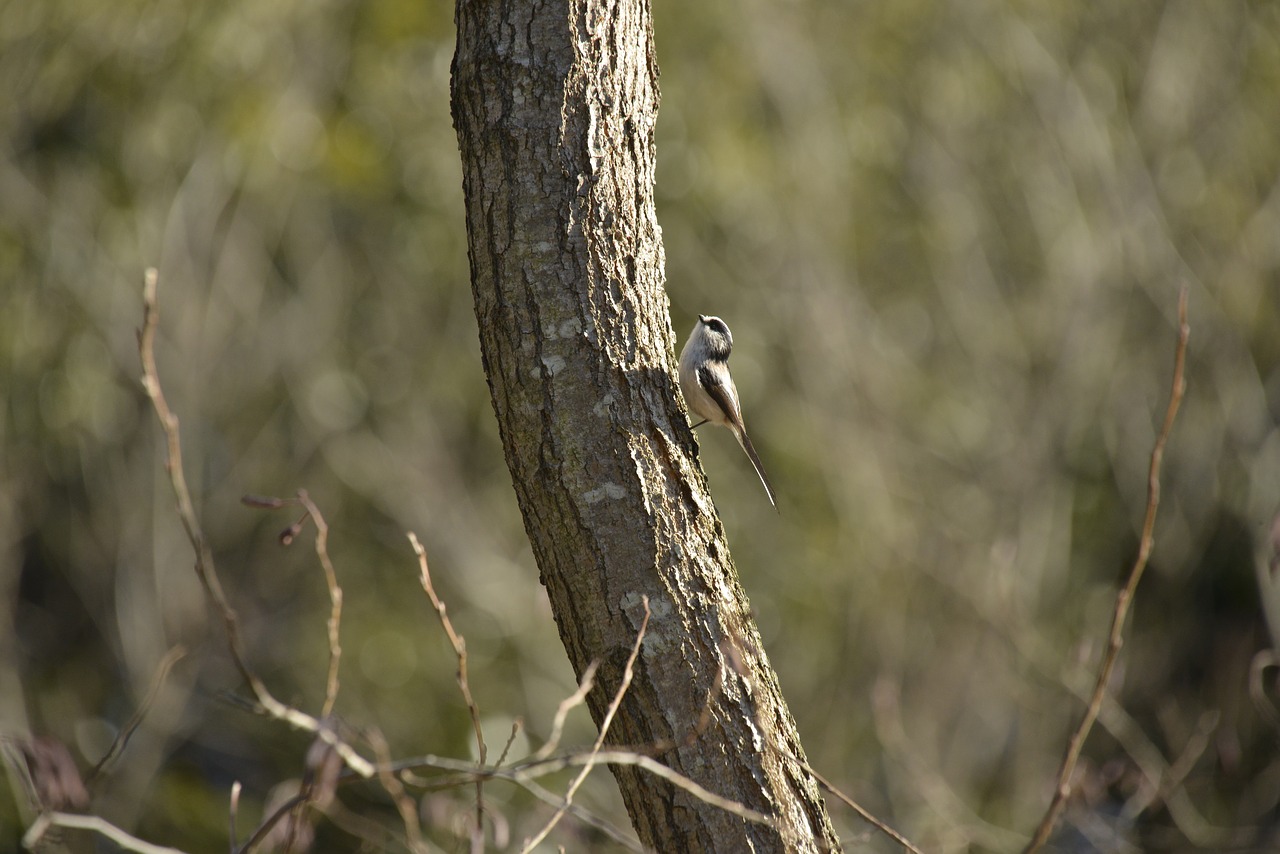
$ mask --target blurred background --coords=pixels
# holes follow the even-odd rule
[[[722,315],[735,333],[734,371],[755,441],[780,494],[776,515],[727,432],[699,431],[703,459],[740,573],[813,764],[926,851],[1016,851],[1035,825],[1104,646],[1116,586],[1137,553],[1150,451],[1170,392],[1179,287],[1191,293],[1187,396],[1167,450],[1157,540],[1107,706],[1086,750],[1059,850],[1274,850],[1280,786],[1273,648],[1280,603],[1269,569],[1280,483],[1280,5],[1267,3],[654,2],[663,101],[658,124],[658,195],[674,328],[681,343],[699,312]],[[82,771],[101,758],[175,643],[187,647],[125,753],[91,788],[92,811],[152,842],[205,851],[225,847],[229,786],[241,780],[240,832],[256,824],[273,787],[300,775],[308,739],[227,702],[241,686],[199,587],[164,474],[159,430],[138,381],[143,268],[160,269],[160,376],[182,424],[187,475],[256,670],[281,699],[317,714],[324,695],[328,598],[309,527],[290,549],[276,537],[298,514],[242,507],[244,493],[288,496],[305,487],[324,513],[345,602],[339,715],[354,727],[381,729],[396,757],[475,752],[451,652],[423,593],[405,531],[417,532],[470,657],[471,682],[492,751],[522,718],[512,758],[540,746],[573,682],[524,536],[481,370],[466,258],[459,159],[448,103],[453,8],[444,2],[7,2],[0,3],[0,636],[0,729],[9,740],[40,733],[64,741]],[[319,826],[320,850],[403,850],[403,831],[385,793],[367,784],[339,792],[349,819]],[[530,835],[551,812],[518,789],[487,786],[498,841]],[[454,851],[474,792],[448,788],[422,796],[428,840]],[[12,770],[0,801],[0,848],[14,846],[31,814]],[[578,801],[626,828],[611,777],[598,770]],[[893,850],[834,802],[831,811],[849,848]],[[618,847],[570,819],[550,839],[572,851]],[[587,744],[594,732],[584,711],[571,715],[567,743]]]

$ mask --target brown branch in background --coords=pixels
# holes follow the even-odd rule
[[[535,775],[555,773],[574,764],[572,756],[548,760],[561,739],[565,720],[572,709],[583,704],[587,694],[592,689],[599,662],[594,660],[585,671],[576,690],[559,704],[554,720],[551,737],[541,749],[512,769],[503,768],[507,754],[522,724],[517,718],[506,746],[492,769],[479,771],[485,778],[505,781],[520,786],[543,802],[557,808],[565,804],[562,798],[536,782]],[[449,788],[472,781],[478,774],[473,767],[459,760],[448,760],[435,757],[425,757],[419,760],[402,761],[393,766],[407,783],[420,788],[433,790]],[[568,806],[571,816],[629,850],[641,852],[645,849],[624,831],[575,803]],[[456,773],[445,778],[427,778],[414,774],[409,768],[425,766]],[[684,789],[683,779],[672,781]]]
[[[594,766],[613,719],[631,683],[634,672],[634,664],[639,654],[651,614],[648,597],[644,596],[642,600],[644,615],[633,647],[625,665],[619,686],[600,725],[599,733],[586,762],[579,773],[572,781],[565,794],[563,803],[541,831],[526,843],[522,849],[522,854],[532,851],[551,831],[562,818],[572,802],[574,795]]]
[[[506,761],[508,755],[523,725],[522,719],[517,717],[513,722],[510,734],[495,764],[499,766],[503,765]]]
[[[304,771],[296,794],[269,798],[266,806],[267,814],[245,843],[232,851],[238,854],[247,854],[261,844],[274,851],[305,851],[310,849],[314,841],[314,819],[308,808],[326,816],[335,803],[337,786],[343,781],[342,759],[329,740],[318,734],[308,748],[304,763]]]
[[[373,765],[316,718],[278,701],[249,667],[236,616],[223,590],[209,547],[197,518],[185,478],[182,459],[178,417],[171,410],[164,396],[158,374],[154,350],[159,318],[157,298],[158,274],[153,267],[146,271],[144,287],[144,323],[138,335],[140,357],[143,369],[142,385],[153,405],[166,441],[165,467],[176,502],[179,517],[195,555],[195,571],[208,598],[222,618],[233,663],[251,689],[259,705],[266,714],[302,730],[314,733],[325,740],[339,753],[349,766],[363,777],[370,778],[376,773]]]
[[[821,786],[851,809],[867,822],[912,854],[924,854],[907,839],[891,827],[883,822],[835,786],[806,762],[800,761],[800,766],[816,780]]]
[[[1185,391],[1185,359],[1189,334],[1187,312],[1188,290],[1184,284],[1180,292],[1178,306],[1179,326],[1170,396],[1163,423],[1151,453],[1147,483],[1148,498],[1138,554],[1123,587],[1118,592],[1107,645],[1099,669],[1093,693],[1082,720],[1070,739],[1058,775],[1053,798],[1034,834],[1024,850],[1024,854],[1032,854],[1042,847],[1054,829],[1071,792],[1071,778],[1085,741],[1100,711],[1123,641],[1124,624],[1139,582],[1148,563],[1154,540],[1154,528],[1160,496],[1160,474],[1164,451]]]
[[[545,759],[552,755],[558,747],[568,713],[575,707],[584,703],[587,695],[594,686],[594,680],[599,664],[599,660],[593,660],[584,671],[577,690],[572,694],[561,701],[555,714],[551,733],[547,741],[531,758],[536,761]]]
[[[388,744],[381,731],[375,728],[368,733],[367,737],[378,759],[378,778],[383,788],[391,798],[399,813],[405,829],[409,849],[413,852],[424,852],[428,849],[423,843],[416,802],[408,796],[401,781],[391,769],[392,765]]]
[[[339,637],[343,600],[343,591],[337,580],[336,573],[327,551],[328,526],[319,509],[311,500],[305,489],[299,489],[296,499],[301,503],[316,526],[315,550],[324,572],[331,603],[331,612],[327,625],[330,658],[326,686],[326,694],[320,717],[326,718],[332,713],[339,689],[339,665],[342,652]]]
[[[281,803],[270,814],[265,817],[260,824],[250,836],[239,848],[235,849],[235,854],[248,854],[252,851],[273,831],[277,824],[301,804],[305,803],[307,796],[304,792],[288,798]],[[268,809],[272,805],[268,804]]]
[[[322,718],[328,718],[332,712],[340,689],[339,668],[342,652],[340,641],[340,631],[344,592],[337,580],[336,572],[327,550],[328,526],[318,506],[311,499],[305,489],[299,489],[294,499],[254,495],[244,495],[241,499],[241,504],[258,509],[278,509],[295,504],[303,505],[304,513],[300,518],[279,534],[278,539],[281,545],[287,547],[294,542],[309,518],[315,525],[317,530],[315,549],[324,574],[331,603],[331,610],[327,625],[329,657],[325,700],[322,709]]]
[[[395,762],[392,767],[406,784],[426,790],[437,791],[471,783],[478,773],[482,773],[489,779],[508,782],[521,787],[540,800],[554,807],[559,807],[563,802],[560,796],[537,783],[535,774],[495,767],[487,771],[477,772],[473,764],[458,760],[429,756]],[[619,828],[575,803],[570,806],[570,815],[629,849],[639,852],[644,850],[635,839]],[[535,770],[539,773],[553,773],[570,766],[566,760],[556,759],[550,761],[545,772],[540,765]],[[453,772],[443,777],[425,777],[414,773],[411,769],[424,767]]]
[[[235,854],[237,848],[236,841],[238,835],[237,824],[237,818],[240,795],[242,790],[241,781],[237,780],[233,782],[230,792],[228,824],[229,854]]]
[[[463,698],[467,705],[473,726],[478,750],[478,764],[483,768],[487,762],[487,746],[485,742],[479,712],[469,687],[465,639],[455,631],[447,614],[447,607],[434,590],[424,549],[414,532],[408,532],[407,536],[418,559],[421,583],[438,615],[439,619],[458,660],[457,679]],[[476,833],[483,833],[483,779],[476,777]]]
[[[1086,705],[1093,689],[1092,679],[1084,686],[1074,677],[1062,677],[1060,663],[1046,654],[1046,641],[1033,630],[1009,634],[1006,616],[992,611],[969,586],[959,583],[947,573],[932,573],[931,578],[951,591],[956,602],[962,602],[972,609],[973,615],[1006,642],[1009,653],[1019,661],[1019,670],[1034,672]],[[1115,698],[1107,696],[1104,700],[1097,722],[1114,738],[1131,760],[1143,779],[1141,787],[1150,792],[1160,791],[1171,770],[1162,753]],[[1255,829],[1238,826],[1228,829],[1211,825],[1198,811],[1185,790],[1169,787],[1164,806],[1172,822],[1191,844],[1202,849],[1223,850],[1246,845]],[[904,737],[880,733],[885,746],[900,753],[909,765],[919,761],[904,755],[911,750]],[[1014,845],[985,845],[1012,849],[1025,845],[1025,838]],[[1133,809],[1126,805],[1126,815],[1134,815]],[[927,781],[916,785],[931,785]]]
[[[904,727],[901,706],[901,686],[887,675],[881,675],[874,682],[870,692],[875,733],[887,756],[903,769],[909,778],[909,788],[945,827],[962,835],[971,850],[992,851],[1013,851],[1024,842],[1025,836],[994,824],[979,816],[971,806],[920,752],[916,743]]]
[[[124,750],[130,738],[142,722],[167,678],[172,667],[186,655],[186,649],[180,644],[170,649],[160,662],[144,697],[138,708],[122,728],[105,754],[86,776],[86,784],[91,784],[98,776],[106,771],[108,767]]]
[[[1180,788],[1210,744],[1221,718],[1220,711],[1214,710],[1202,714],[1196,726],[1176,760],[1169,765],[1157,788],[1153,792],[1147,787],[1142,787],[1126,801],[1123,812],[1124,816],[1136,816],[1163,802],[1167,801],[1172,793]],[[1194,839],[1193,834],[1187,833],[1188,838]]]
[[[36,850],[49,827],[59,827],[89,831],[109,839],[123,850],[143,854],[185,854],[179,849],[152,844],[137,838],[100,817],[52,811],[41,814],[22,838],[22,845],[29,850]]]
[[[820,785],[853,810],[862,818],[912,854],[923,854],[909,840],[861,806],[848,795],[837,788],[798,755],[789,746],[785,746],[771,735],[768,743],[776,753],[796,763]],[[732,640],[725,638],[721,644],[721,652],[735,673],[750,684],[752,670],[743,659],[743,651],[750,647],[747,636],[735,628],[732,632]],[[711,694],[698,728],[705,727],[709,721]],[[713,691],[717,693],[722,689],[724,675],[723,669],[717,676]],[[759,731],[772,734],[772,729],[762,723]],[[763,655],[763,649],[757,648],[758,654]]]
[[[775,822],[773,818],[733,800],[718,795],[649,756],[629,751],[613,751],[594,750],[584,753],[567,756],[559,761],[542,763],[538,769],[540,774],[551,773],[564,767],[583,766],[584,772],[600,765],[621,765],[638,767],[669,782],[700,800],[753,823],[774,826]]]
[[[156,269],[147,269],[144,286],[144,325],[139,334],[139,348],[143,371],[142,383],[157,415],[166,440],[167,451],[164,465],[177,503],[179,517],[196,555],[195,571],[207,595],[223,618],[234,661],[242,676],[254,689],[255,693],[268,694],[264,685],[259,692],[260,682],[246,665],[236,617],[227,600],[193,507],[183,468],[178,417],[170,409],[162,391],[154,355],[154,344],[159,318],[157,298],[158,276]]]
[[[637,840],[622,829],[575,803],[569,806],[569,814],[582,824],[595,830],[619,845],[638,854],[647,851]],[[557,808],[562,802],[560,796],[539,784],[535,780],[528,778],[521,779],[511,778],[510,782],[523,788],[535,797],[547,804]]]
[[[522,762],[506,768],[492,767],[476,769],[473,763],[446,757],[427,755],[398,760],[391,767],[405,777],[414,768],[430,768],[450,772],[456,775],[451,785],[481,777],[486,780],[500,780],[520,785],[541,797],[529,782],[543,776],[558,772],[570,767],[593,766],[604,764],[635,766],[654,774],[695,797],[754,823],[773,825],[773,819],[740,803],[717,795],[676,771],[646,755],[632,751],[613,750],[607,751],[593,749],[543,760]],[[426,786],[435,781],[416,779],[414,785]],[[558,807],[566,804],[562,798],[555,798]],[[570,811],[576,809],[576,804],[568,804]]]

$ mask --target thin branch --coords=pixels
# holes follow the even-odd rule
[[[124,751],[130,738],[143,721],[165,681],[172,667],[187,654],[185,647],[180,644],[170,649],[161,660],[141,703],[113,741],[108,750],[86,775],[85,784],[90,784],[101,774],[105,773],[110,764]]]
[[[989,851],[1013,851],[1022,843],[1025,836],[985,820],[920,753],[915,743],[904,728],[901,707],[901,687],[886,675],[876,679],[871,691],[873,718],[876,735],[888,755],[893,757],[909,776],[912,791],[919,796],[947,827],[963,835],[971,849]]]
[[[1088,704],[1093,687],[1091,673],[1084,684],[1074,675],[1062,676],[1060,664],[1046,653],[1046,640],[1032,628],[1011,633],[1009,620],[1002,614],[995,612],[968,585],[960,584],[946,572],[930,572],[931,578],[951,592],[953,601],[964,603],[980,621],[1005,643],[1008,652],[1018,660],[1021,669],[1029,669],[1084,704]],[[1162,753],[1116,699],[1108,696],[1104,700],[1097,723],[1113,737],[1133,762],[1144,779],[1141,785],[1152,791],[1158,791],[1171,770]],[[1221,849],[1245,844],[1253,829],[1238,827],[1227,829],[1211,825],[1198,811],[1184,789],[1170,790],[1164,804],[1170,818],[1187,839],[1200,848]],[[905,745],[899,744],[896,750],[905,751]]]
[[[164,465],[178,506],[179,517],[196,555],[195,571],[206,593],[223,618],[234,661],[242,676],[253,688],[256,694],[271,696],[246,665],[236,617],[227,600],[202,531],[197,520],[183,468],[178,417],[172,412],[163,393],[154,354],[154,345],[159,319],[157,298],[158,272],[152,267],[146,271],[144,286],[144,325],[139,334],[139,348],[143,371],[142,385],[153,405],[166,439],[167,451]]]
[[[315,807],[314,786],[313,780],[304,775],[300,787],[298,798],[287,815],[280,817],[284,820],[283,841],[268,845],[271,850],[277,847],[286,854],[292,854],[306,821],[306,830],[309,837],[314,832],[314,819],[306,814],[309,807]],[[309,848],[310,844],[303,846]]]
[[[543,760],[526,762],[503,768],[492,767],[476,769],[472,762],[432,755],[425,755],[396,761],[391,767],[394,771],[405,772],[415,768],[432,768],[454,773],[458,782],[466,782],[478,777],[488,780],[502,780],[524,786],[528,781],[572,767],[606,764],[633,766],[638,767],[660,777],[701,800],[754,823],[773,825],[773,819],[732,800],[716,795],[695,782],[649,756],[631,751],[614,750],[613,751],[592,750]]]
[[[924,854],[907,839],[891,827],[884,823],[842,791],[835,786],[806,762],[797,760],[800,766],[808,773],[825,789],[854,811],[864,820],[872,825],[912,854]]]
[[[1183,782],[1190,773],[1211,742],[1211,737],[1216,730],[1221,716],[1217,710],[1202,714],[1194,731],[1188,739],[1179,757],[1169,765],[1163,777],[1153,790],[1148,786],[1142,787],[1126,801],[1123,811],[1125,817],[1136,817],[1155,805],[1168,800],[1173,793],[1181,788]]]
[[[649,597],[643,596],[644,615],[633,647],[625,665],[619,686],[600,725],[598,736],[588,757],[587,763],[583,765],[581,772],[574,778],[565,794],[563,803],[541,831],[528,841],[522,849],[522,854],[532,851],[551,831],[561,819],[571,804],[574,795],[594,766],[613,719],[631,683],[634,672],[634,664],[639,654],[650,617]]]
[[[596,830],[630,851],[643,853],[646,849],[634,837],[630,836],[623,830],[605,819],[594,814],[576,803],[569,806],[569,814],[580,822]],[[509,781],[523,788],[543,802],[555,807],[560,806],[563,802],[559,796],[530,778],[510,777]]]
[[[184,854],[180,849],[156,845],[137,838],[116,826],[97,816],[83,815],[59,812],[47,812],[40,815],[23,837],[22,844],[26,849],[34,849],[50,827],[60,827],[90,831],[109,839],[123,849],[141,854]]]
[[[237,846],[236,841],[238,835],[237,826],[237,818],[239,802],[242,789],[241,781],[237,780],[233,782],[230,792],[229,811],[229,848],[230,854],[235,854]]]
[[[295,808],[305,803],[309,796],[305,793],[301,792],[290,797],[280,804],[272,814],[264,818],[260,824],[245,842],[236,850],[236,854],[249,854],[256,846],[262,842],[275,826],[279,822]]]
[[[396,852],[407,849],[403,840],[393,831],[382,823],[357,811],[346,808],[340,801],[335,800],[323,811],[326,821],[347,834],[362,841],[360,845],[347,845],[342,849],[362,852]]]
[[[1178,306],[1179,326],[1170,396],[1163,423],[1151,453],[1147,482],[1148,497],[1138,554],[1126,582],[1118,592],[1107,646],[1100,665],[1092,696],[1080,724],[1072,735],[1060,767],[1052,800],[1034,834],[1024,850],[1024,854],[1034,854],[1048,839],[1061,815],[1071,791],[1071,778],[1085,741],[1100,711],[1123,641],[1124,624],[1139,582],[1146,568],[1154,541],[1154,529],[1160,497],[1160,474],[1164,451],[1185,391],[1185,361],[1189,331],[1187,312],[1188,290],[1184,284],[1180,292]]]
[[[561,797],[535,781],[538,776],[557,772],[569,766],[570,762],[560,759],[553,760],[546,766],[537,766],[532,773],[497,767],[478,772],[472,763],[429,755],[394,763],[393,767],[405,784],[429,791],[440,791],[472,783],[477,773],[483,774],[486,779],[510,783],[521,787],[549,805],[559,807],[563,802]],[[569,807],[570,814],[582,822],[600,831],[629,849],[637,851],[644,850],[637,841],[618,828],[575,803]],[[413,768],[430,768],[450,773],[434,777],[427,777],[414,773]]]
[[[328,642],[330,655],[326,686],[326,694],[321,714],[321,718],[327,718],[332,712],[339,690],[339,665],[342,653],[339,636],[343,603],[343,591],[337,580],[336,573],[327,551],[328,526],[319,509],[310,498],[305,489],[299,489],[297,499],[304,507],[316,526],[315,550],[324,572],[331,603],[331,613],[327,622]]]
[[[594,680],[599,664],[599,660],[593,660],[584,671],[577,690],[563,700],[559,705],[553,721],[552,731],[547,741],[531,758],[536,761],[545,759],[552,755],[558,747],[568,713],[574,708],[584,702],[587,695],[594,686]]]
[[[425,550],[412,530],[407,536],[418,559],[421,583],[438,615],[439,619],[458,660],[457,679],[461,693],[468,708],[477,742],[478,764],[483,768],[487,762],[487,746],[485,742],[479,712],[469,687],[465,639],[455,631],[447,614],[447,608],[434,589],[431,579]],[[476,777],[476,829],[483,833],[483,805],[482,778]]]
[[[811,766],[789,746],[780,742],[770,727],[761,722],[760,730],[768,734],[770,747],[784,759],[795,763],[814,778],[820,786],[826,789],[857,813],[862,818],[913,854],[923,854],[902,835],[872,814],[846,794],[837,788]],[[730,636],[724,639],[721,644],[722,654],[736,674],[750,685],[752,681],[752,672],[744,660],[743,651],[752,648],[745,634],[734,628]],[[716,694],[721,690],[725,674],[722,668],[718,673],[713,690]],[[705,726],[709,719],[712,696],[710,693],[700,726]],[[756,652],[763,657],[763,650],[757,647]]]
[[[159,318],[157,298],[158,274],[153,267],[146,271],[144,286],[144,323],[138,335],[140,357],[143,369],[142,385],[153,405],[166,440],[166,456],[164,464],[177,505],[177,511],[195,555],[195,571],[207,596],[222,618],[233,663],[252,691],[261,709],[267,714],[296,728],[316,734],[332,746],[350,767],[363,777],[370,778],[375,774],[374,766],[314,717],[284,704],[275,698],[248,665],[236,615],[229,603],[222,586],[207,542],[196,515],[184,474],[178,418],[171,410],[163,393],[158,373],[154,350]]]
[[[504,764],[511,749],[523,725],[522,719],[518,717],[512,722],[511,732],[495,764],[500,766]]]
[[[753,823],[773,826],[776,822],[771,817],[735,801],[716,794],[651,757],[628,751],[593,751],[589,753],[565,757],[564,766],[584,766],[584,772],[597,765],[622,765],[638,767],[671,783],[702,801]],[[541,770],[544,774],[558,769],[552,766]]]
[[[395,805],[404,826],[410,850],[416,852],[426,850],[422,840],[421,827],[418,817],[416,802],[408,796],[401,781],[391,769],[391,762],[388,744],[382,732],[374,728],[367,736],[378,758],[378,778]]]

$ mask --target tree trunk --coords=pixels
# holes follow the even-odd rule
[[[609,733],[610,744],[666,744],[656,758],[706,788],[771,817],[773,825],[752,824],[635,767],[612,767],[641,842],[658,851],[831,850],[839,847],[814,779],[804,771],[800,742],[754,625],[697,458],[692,431],[680,401],[653,194],[658,88],[647,0],[548,2],[458,0],[452,98],[462,158],[472,283],[485,367],[505,452],[529,538],[569,657],[579,675],[594,658],[602,663],[589,706],[598,726],[618,685],[648,599],[653,613],[631,685]]]

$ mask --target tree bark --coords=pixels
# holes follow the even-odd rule
[[[815,781],[803,768],[802,746],[753,622],[701,469],[675,377],[673,337],[663,283],[663,256],[653,197],[658,91],[649,2],[459,0],[451,102],[462,156],[471,277],[485,370],[523,520],[570,660],[579,675],[594,658],[602,663],[589,706],[598,726],[618,686],[648,598],[652,615],[631,686],[608,734],[612,745],[667,745],[656,758],[710,790],[772,817],[772,825],[752,824],[634,767],[612,767],[640,841],[658,851],[832,850],[839,847]]]

